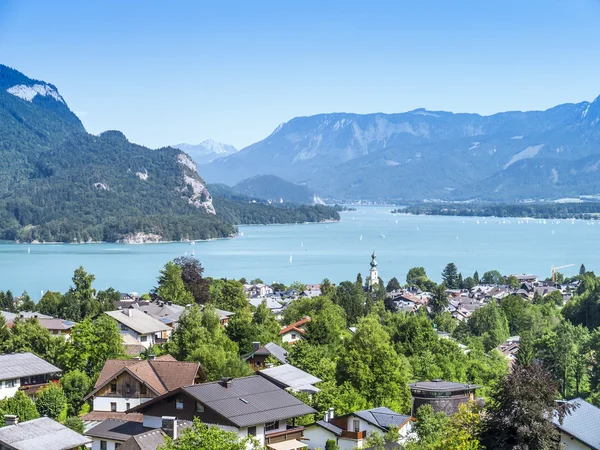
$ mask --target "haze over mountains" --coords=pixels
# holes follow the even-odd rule
[[[335,199],[404,200],[442,199],[447,200],[464,200],[475,199],[508,201],[528,199],[545,199],[600,194],[600,97],[591,103],[563,104],[545,111],[507,112],[486,116],[419,109],[399,114],[365,114],[335,113],[295,118],[277,127],[270,136],[236,153],[214,161],[201,169],[209,182],[220,182],[232,185],[251,176],[271,173],[293,182],[306,185],[322,196]]]
[[[184,143],[173,145],[172,147],[183,151],[189,155],[198,164],[207,164],[217,159],[237,152],[237,149],[231,145],[218,142],[211,139],[209,139],[195,145]]]

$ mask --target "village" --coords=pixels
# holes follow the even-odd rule
[[[482,408],[492,393],[481,381],[459,377],[422,379],[413,363],[413,375],[397,388],[407,390],[405,408],[390,408],[394,401],[360,392],[359,384],[353,384],[352,391],[368,400],[353,402],[366,408],[336,407],[337,401],[321,399],[331,383],[336,384],[334,394],[339,396],[346,376],[338,363],[335,383],[308,363],[295,366],[303,347],[319,349],[315,336],[319,331],[330,332],[330,323],[323,320],[325,308],[339,308],[348,319],[344,329],[336,328],[338,336],[318,338],[343,347],[359,337],[369,317],[388,315],[386,320],[417,320],[429,330],[422,331],[439,346],[451,345],[462,358],[474,358],[479,351],[484,359],[495,357],[502,377],[519,364],[520,335],[502,336],[501,342],[485,343],[482,350],[460,338],[460,326],[466,329],[478,310],[499,309],[503,299],[561,309],[577,293],[584,278],[565,280],[553,276],[544,282],[534,275],[510,274],[503,277],[501,283],[480,283],[464,288],[441,285],[429,291],[418,285],[397,286],[391,281],[385,289],[379,276],[377,258],[373,251],[365,282],[339,284],[338,290],[357,285],[365,300],[358,320],[350,320],[352,307],[348,303],[327,301],[316,307],[336,287],[327,281],[318,284],[270,285],[258,280],[241,283],[245,305],[232,312],[221,308],[226,302],[198,305],[181,303],[164,295],[119,294],[112,307],[96,315],[114,323],[120,339],[119,357],[100,360],[98,377],[90,377],[90,385],[82,388],[72,417],[66,418],[66,413],[49,414],[39,405],[31,418],[22,413],[24,404],[46,403],[45,394],[57,386],[66,393],[65,370],[35,351],[8,352],[0,355],[0,432],[0,450],[64,449],[123,450],[168,448],[192,430],[197,431],[201,423],[237,437],[248,447],[274,450],[411,448],[424,439],[419,428],[419,409],[426,406],[450,420],[470,408]],[[193,330],[187,320],[196,313],[206,321],[211,314],[217,321],[211,334],[235,336],[237,316],[248,313],[248,326],[275,324],[274,340],[239,342],[238,371],[245,376],[225,376],[229,371],[211,372],[209,356],[177,359],[184,333],[201,333],[206,324]],[[582,398],[575,398],[576,407],[562,420],[550,420],[564,449],[599,449],[600,439],[593,427],[585,427],[586,422],[600,424],[600,409]],[[79,339],[80,323],[34,310],[0,311],[7,331],[1,337],[33,322],[52,337],[68,343]],[[404,345],[420,345],[419,334],[411,330]],[[260,323],[256,316],[267,314]],[[430,368],[430,374],[441,372]]]

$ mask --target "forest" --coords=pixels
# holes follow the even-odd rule
[[[392,210],[392,214],[401,213],[406,213],[418,215],[474,216],[481,217],[512,217],[542,219],[578,219],[589,220],[596,219],[600,213],[600,203],[590,202],[583,202],[579,203],[548,203],[494,204],[481,204],[473,203],[451,204],[420,204]]]

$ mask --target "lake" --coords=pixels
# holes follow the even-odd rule
[[[355,211],[341,213],[342,220],[338,223],[266,226],[242,226],[238,238],[195,243],[173,243],[134,245],[120,244],[31,244],[0,243],[0,291],[9,289],[19,294],[26,289],[36,301],[43,290],[65,291],[69,288],[73,271],[80,265],[96,276],[95,288],[100,289],[111,287],[123,291],[147,292],[154,286],[159,269],[169,260],[193,252],[206,269],[205,274],[214,277],[241,278],[260,278],[267,282],[278,281],[286,284],[296,280],[306,283],[318,283],[326,276],[333,282],[355,279],[358,272],[368,274],[371,251],[376,251],[380,274],[385,281],[394,276],[404,283],[407,270],[415,266],[424,266],[430,278],[439,282],[441,271],[448,262],[454,262],[465,277],[477,270],[481,276],[485,270],[497,269],[504,273],[534,273],[543,278],[549,277],[551,266],[575,265],[560,271],[566,275],[576,274],[582,262],[590,270],[597,269],[600,261],[600,225],[591,225],[584,221],[550,221],[504,219],[395,215],[390,214],[392,207],[360,207]]]

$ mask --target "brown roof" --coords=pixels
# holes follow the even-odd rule
[[[300,329],[300,327],[304,325],[311,320],[310,317],[307,316],[294,323],[287,326],[282,329],[279,334],[282,335],[290,331],[294,330],[299,331],[302,333],[306,332],[305,331]]]
[[[143,422],[143,414],[137,413],[131,413],[127,414],[124,412],[95,411],[94,411],[92,411],[84,415],[80,418],[85,421],[94,421],[100,422],[109,419],[116,419],[129,421],[134,422]]]
[[[107,360],[94,387],[94,391],[86,396],[86,399],[92,397],[100,389],[123,372],[126,371],[139,380],[144,383],[158,395],[162,395],[170,391],[178,388],[182,386],[194,384],[200,367],[199,363],[187,362],[179,362],[170,355],[165,355],[153,360]]]

